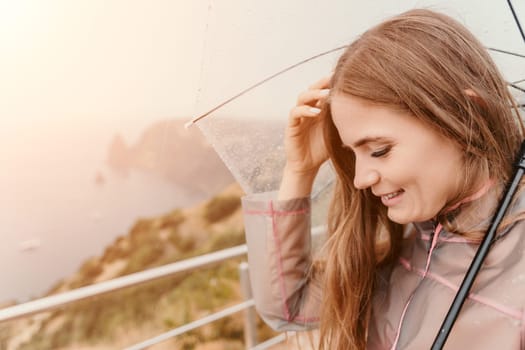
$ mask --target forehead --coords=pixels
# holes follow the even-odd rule
[[[330,100],[330,106],[333,121],[343,142],[347,145],[351,145],[363,138],[401,138],[408,137],[410,133],[419,132],[423,130],[427,133],[429,128],[409,113],[383,105],[375,104],[364,99],[340,93],[335,93]]]

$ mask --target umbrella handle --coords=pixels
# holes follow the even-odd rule
[[[467,296],[488,252],[496,234],[498,227],[502,220],[519,186],[519,184],[525,172],[525,139],[521,145],[520,153],[515,165],[516,170],[512,179],[508,184],[505,193],[500,202],[497,210],[492,219],[488,230],[469,268],[449,310],[443,322],[431,348],[433,350],[438,350],[442,349],[454,324]]]

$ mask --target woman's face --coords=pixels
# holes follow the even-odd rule
[[[381,198],[381,202],[387,207],[388,216],[392,221],[402,224],[422,221],[434,218],[438,213],[457,192],[462,172],[462,152],[458,146],[409,114],[382,106],[372,104],[362,99],[339,93],[331,97],[331,109],[333,120],[344,146],[349,148],[354,152],[356,160],[354,186],[359,189],[370,188],[373,194]]]

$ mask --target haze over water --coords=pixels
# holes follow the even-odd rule
[[[35,296],[49,289],[53,283],[75,271],[86,258],[102,254],[104,248],[120,235],[126,234],[137,219],[161,214],[179,207],[186,206],[195,202],[185,189],[152,174],[131,170],[126,176],[111,169],[106,163],[108,146],[112,136],[111,131],[84,128],[63,129],[60,133],[43,132],[29,139],[14,140],[7,148],[15,157],[4,161],[0,175],[0,192],[2,196],[0,214],[2,244],[0,248],[0,274],[2,281],[0,300]],[[24,242],[36,241],[42,245],[33,250],[22,250]]]
[[[40,295],[60,279],[74,272],[86,258],[103,253],[103,249],[119,235],[126,234],[137,218],[157,215],[194,202],[183,189],[158,177],[134,171],[124,177],[109,170],[106,164],[108,148],[115,133],[121,133],[128,145],[135,143],[145,128],[156,122],[177,117],[191,118],[195,104],[207,4],[203,2],[169,1],[110,1],[97,0],[81,3],[64,0],[38,1],[30,0],[0,1],[0,174],[0,303],[8,299],[22,299]],[[28,241],[42,244],[32,251],[21,251],[21,245]],[[96,183],[97,175],[102,175],[104,181]]]

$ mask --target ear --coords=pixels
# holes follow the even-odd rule
[[[487,106],[486,102],[473,90],[469,88],[468,88],[464,90],[464,93],[474,102],[480,106],[484,108],[488,107]]]

